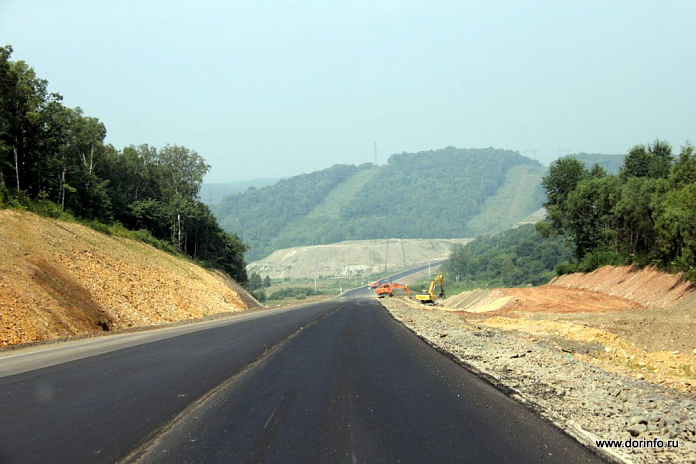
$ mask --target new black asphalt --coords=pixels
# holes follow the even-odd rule
[[[436,351],[391,318],[375,300],[332,300],[248,320],[230,320],[209,328],[123,348],[0,378],[0,462],[113,462],[126,459],[150,462],[581,462],[595,462],[599,459],[566,435]]]

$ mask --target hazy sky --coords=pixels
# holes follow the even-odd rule
[[[696,135],[696,1],[459,1],[455,2],[303,1],[144,1],[0,0],[0,43],[14,46],[14,59],[24,59],[72,106],[81,106],[87,114],[102,119],[108,130],[107,141],[119,148],[129,144],[181,144],[197,150],[213,167],[208,182],[286,176],[343,163],[371,162],[373,142],[378,140],[380,162],[393,153],[446,147],[495,147],[537,151],[544,163],[558,156],[559,149],[622,154],[632,145],[663,137],[677,147]]]

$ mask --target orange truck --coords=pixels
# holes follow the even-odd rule
[[[391,284],[391,280],[384,278],[386,279],[382,279],[368,283],[368,286],[373,289],[375,289],[383,285],[386,285]]]
[[[412,298],[408,285],[398,282],[393,283],[386,283],[380,286],[375,290],[375,294],[376,294],[378,298],[383,298],[386,296],[393,297],[396,289],[400,288],[404,289],[408,296]]]

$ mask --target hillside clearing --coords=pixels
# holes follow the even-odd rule
[[[276,251],[266,258],[249,264],[246,268],[250,274],[255,272],[273,279],[302,279],[318,277],[325,278],[339,276],[351,277],[378,274],[386,275],[393,271],[404,270],[432,260],[446,258],[455,244],[467,244],[471,239],[462,239],[402,239],[348,241],[325,245],[289,248]]]
[[[540,188],[540,182],[546,170],[543,166],[525,165],[511,167],[506,173],[505,181],[495,194],[487,199],[478,215],[471,219],[468,226],[474,235],[486,234],[493,235],[508,229],[514,226],[539,209],[541,203],[542,195]]]

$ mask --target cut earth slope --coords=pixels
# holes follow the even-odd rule
[[[23,212],[0,210],[0,346],[10,345],[85,334],[194,319],[218,313],[243,311],[259,304],[225,274],[207,270],[181,257],[174,256],[137,241],[106,235],[79,224],[54,220]]]

